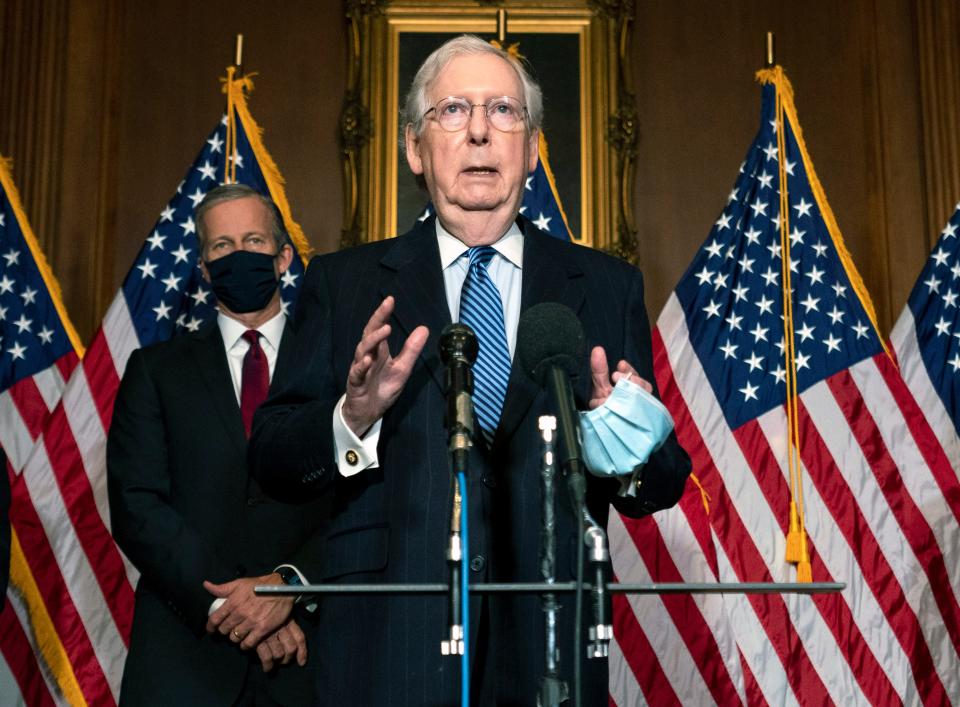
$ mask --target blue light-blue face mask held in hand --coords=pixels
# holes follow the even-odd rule
[[[634,474],[665,441],[673,429],[674,423],[668,411],[660,401],[626,376],[620,379],[604,404],[593,410],[580,415],[580,428],[584,458],[587,468],[596,476],[622,476]]]

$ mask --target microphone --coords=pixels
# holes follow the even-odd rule
[[[476,361],[479,350],[479,345],[476,335],[470,327],[462,323],[452,323],[444,328],[440,336],[439,346],[441,361],[447,366],[447,406],[445,420],[448,436],[449,451],[453,455],[454,471],[466,470],[466,458],[471,447],[474,427],[472,398],[473,390],[472,364]]]
[[[576,642],[579,646],[584,544],[590,548],[590,563],[594,570],[594,581],[591,589],[594,619],[589,631],[588,658],[606,658],[612,633],[607,605],[609,601],[606,582],[609,553],[605,532],[590,515],[585,504],[586,483],[579,434],[578,418],[570,378],[578,374],[585,349],[585,337],[581,323],[572,310],[558,303],[541,303],[525,311],[519,321],[516,356],[522,370],[542,387],[547,388],[556,412],[560,445],[559,462],[564,472],[574,512],[580,519],[582,529],[586,527],[578,549],[577,575]],[[579,696],[579,663],[575,667],[575,695]]]
[[[557,417],[560,446],[558,458],[578,514],[584,506],[585,482],[576,408],[570,378],[578,374],[585,349],[585,337],[580,321],[571,309],[559,303],[546,302],[535,305],[521,315],[518,326],[516,357],[521,369],[541,387],[548,390]]]

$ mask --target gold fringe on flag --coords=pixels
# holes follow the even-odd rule
[[[236,119],[239,119],[249,141],[256,160],[264,176],[271,197],[280,211],[290,237],[296,248],[304,265],[308,264],[309,258],[313,251],[301,227],[293,218],[284,187],[285,181],[273,159],[263,144],[262,137],[263,131],[253,118],[247,106],[246,95],[254,89],[252,78],[255,74],[250,74],[240,78],[235,78],[236,66],[226,68],[227,76],[220,81],[224,83],[222,91],[227,95],[227,131],[226,144],[227,154],[225,182],[232,183],[236,181],[236,165],[233,158],[236,152]]]
[[[52,620],[26,559],[15,529],[11,529],[10,574],[11,588],[20,594],[28,614],[28,625],[23,628],[31,635],[40,654],[38,658],[44,662],[62,694],[65,704],[83,706],[88,704],[79,684],[71,662]]]
[[[542,165],[555,202],[568,233],[573,241],[573,232],[571,229],[556,186],[555,178],[549,163],[548,147],[546,139],[542,129],[539,134],[538,145],[538,149],[539,159]]]
[[[61,323],[77,356],[82,358],[85,353],[85,349],[68,315],[62,299],[62,291],[41,249],[24,211],[19,193],[12,179],[12,169],[9,161],[0,156],[0,183],[12,208],[21,232],[39,271],[56,310]]]
[[[779,199],[779,224],[781,247],[782,298],[784,313],[784,353],[786,373],[786,406],[788,433],[787,438],[787,462],[789,474],[791,500],[789,506],[789,517],[785,556],[786,561],[798,565],[797,581],[804,581],[801,577],[800,564],[809,569],[804,517],[802,477],[801,473],[797,373],[793,311],[791,273],[792,256],[789,238],[789,186],[786,167],[786,132],[784,124],[784,102],[787,97],[783,87],[786,81],[781,66],[776,66],[763,72],[774,86],[776,93],[776,116],[775,125],[778,155]]]

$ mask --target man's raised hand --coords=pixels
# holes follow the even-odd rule
[[[349,370],[342,413],[345,422],[356,435],[362,436],[394,403],[411,375],[415,363],[429,336],[429,330],[424,326],[418,327],[409,335],[397,357],[391,356],[387,342],[392,329],[389,320],[394,310],[395,302],[393,296],[388,296],[379,305],[365,327]]]

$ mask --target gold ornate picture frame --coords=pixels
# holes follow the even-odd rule
[[[496,3],[465,0],[434,2],[407,0],[348,0],[346,11],[350,35],[347,93],[339,126],[345,185],[344,246],[389,237],[408,230],[429,196],[417,191],[399,147],[401,130],[399,110],[412,76],[425,56],[448,37],[469,32],[491,40],[503,35],[505,48],[515,45],[544,89],[545,115],[544,132],[550,147],[550,161],[575,241],[631,259],[636,257],[636,235],[632,210],[633,164],[636,152],[636,116],[627,61],[633,0],[515,0]]]

